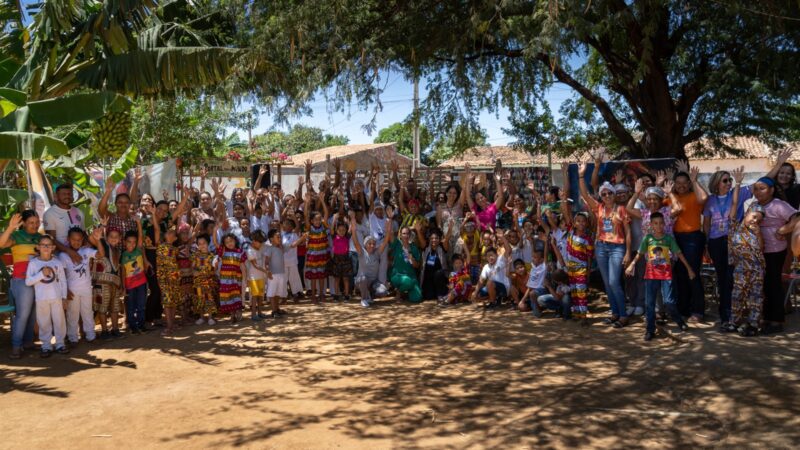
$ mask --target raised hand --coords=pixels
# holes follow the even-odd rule
[[[298,178],[298,182],[299,186],[303,186],[305,183],[305,178],[303,176],[299,176]]]
[[[333,159],[333,164],[334,168],[336,171],[340,171],[341,169],[341,161],[338,157]]]
[[[21,216],[21,214],[17,213],[13,215],[12,216],[9,221],[8,228],[11,229],[15,230],[19,228],[19,227],[23,222]]]
[[[386,217],[390,220],[394,218],[395,212],[394,208],[391,206],[386,206],[385,209],[385,213]]]
[[[689,165],[687,161],[682,160],[678,160],[676,164],[676,167],[677,171],[682,172],[688,173],[689,171]]]
[[[731,173],[731,175],[739,186],[740,186],[744,179],[744,166],[739,167],[741,168],[734,169]]]
[[[200,170],[200,177],[202,178],[206,178],[208,175],[208,170],[207,166],[202,166]]]
[[[568,199],[567,193],[564,189],[560,189],[559,192],[559,200],[566,202]]]
[[[668,194],[672,192],[674,186],[674,182],[670,179],[664,183],[664,191]]]
[[[635,186],[635,190],[636,194],[640,194],[643,190],[644,189],[644,185],[643,178],[640,178],[636,180]]]
[[[665,170],[666,179],[669,180],[674,180],[675,171],[673,168],[669,168]]]
[[[776,166],[779,166],[783,164],[787,161],[788,161],[792,154],[792,150],[787,148],[788,149],[783,149],[778,152],[776,158]]]
[[[659,186],[663,185],[667,178],[665,171],[661,170],[660,170],[656,172],[656,185]]]
[[[614,178],[614,183],[624,183],[624,173],[622,169],[618,169],[615,171]]]
[[[692,182],[696,182],[700,172],[699,166],[695,166],[690,168],[690,177],[692,181]]]
[[[268,165],[264,164],[262,164],[259,170],[259,176],[265,176],[269,169]]]
[[[304,164],[305,168],[306,177],[308,178],[309,174],[311,173],[313,164],[311,160],[309,159],[307,159]]]
[[[390,167],[392,171],[392,172],[396,172],[399,170],[399,166],[396,160],[391,160],[390,163]]]
[[[587,171],[588,166],[587,162],[584,161],[580,163],[578,171],[579,177],[583,178],[585,175]]]
[[[136,167],[134,170],[134,182],[137,183],[141,181],[142,177],[143,177],[142,172],[140,167]]]

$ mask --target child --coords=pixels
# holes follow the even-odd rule
[[[763,252],[764,245],[760,224],[764,217],[764,209],[755,202],[745,215],[741,223],[736,222],[736,208],[730,208],[729,245],[729,263],[734,266],[733,277],[732,303],[733,323],[737,328],[741,336],[748,337],[757,336],[762,316],[762,310],[764,297],[763,290],[765,263]],[[734,206],[739,192],[734,192]]]
[[[176,258],[179,275],[179,284],[181,296],[176,308],[176,314],[180,314],[181,320],[185,323],[190,323],[189,317],[191,313],[193,302],[192,300],[194,291],[193,286],[193,271],[191,259],[193,243],[191,228],[188,224],[184,223],[178,227],[178,239],[174,245],[178,248]]]
[[[547,265],[544,256],[544,252],[539,250],[535,250],[532,257],[531,268],[527,281],[525,295],[519,303],[518,307],[520,311],[532,311],[534,316],[538,318],[542,316],[538,301],[539,296],[549,293],[545,286],[545,281],[547,273]]]
[[[266,250],[264,244],[267,238],[263,231],[258,230],[252,233],[252,241],[250,246],[247,251],[247,260],[245,264],[247,277],[247,281],[250,293],[251,317],[251,321],[259,321],[266,317],[260,311],[264,296],[266,292],[266,286],[267,274],[264,261]]]
[[[285,251],[284,255],[285,271],[288,283],[292,294],[295,300],[299,300],[302,296],[303,292],[303,285],[300,277],[299,264],[299,248],[291,246],[292,242],[296,241],[299,237],[295,231],[296,225],[294,220],[290,218],[285,218],[282,223],[283,230],[281,234],[281,241]]]
[[[94,258],[93,277],[95,284],[95,299],[94,310],[98,312],[101,329],[100,338],[105,340],[112,337],[117,338],[121,336],[119,329],[119,314],[123,308],[121,298],[122,287],[120,275],[120,262],[121,254],[118,248],[122,238],[119,230],[115,228],[109,228],[105,229],[106,238],[100,240],[98,251],[102,248],[103,256]],[[110,313],[111,331],[108,330],[107,318]]]
[[[223,236],[221,245],[217,242],[216,233],[213,236],[214,243],[217,248],[217,269],[219,273],[220,285],[219,289],[220,303],[219,311],[223,314],[230,314],[232,322],[234,324],[241,319],[241,310],[243,309],[242,294],[242,266],[246,260],[247,256],[245,252],[240,248],[238,240],[234,234],[228,233]]]
[[[488,303],[483,306],[489,308],[498,306],[507,295],[510,282],[507,275],[507,255],[511,255],[511,247],[501,235],[498,240],[505,250],[504,254],[499,256],[497,250],[492,247],[487,249],[485,253],[487,262],[483,267],[480,276],[479,282],[473,295],[473,300],[482,299],[488,299]]]
[[[121,258],[121,274],[126,292],[126,318],[129,332],[133,334],[139,334],[145,330],[145,308],[147,296],[147,279],[146,274],[150,266],[142,249],[142,230],[141,219],[136,217],[137,230],[130,230],[125,234],[124,249]]]
[[[343,298],[347,302],[350,298],[350,279],[353,275],[353,266],[349,254],[350,237],[347,232],[348,227],[346,222],[334,219],[336,224],[332,248],[333,252],[331,272],[334,279],[334,287],[338,290],[340,283],[344,285]],[[339,294],[334,294],[334,302],[340,298]]]
[[[455,254],[452,260],[452,270],[449,277],[449,293],[445,300],[439,305],[453,305],[460,302],[467,302],[472,294],[472,286],[469,268],[464,264],[464,260],[461,255]]]
[[[95,340],[94,317],[92,303],[92,278],[90,269],[96,256],[103,257],[103,251],[101,246],[99,251],[85,245],[86,237],[84,231],[78,227],[72,227],[68,232],[68,245],[81,257],[81,262],[76,265],[65,251],[58,256],[65,268],[66,280],[68,288],[66,317],[67,335],[68,344],[75,345],[80,340],[79,327],[79,320],[83,321],[83,329],[87,343]],[[97,227],[93,232],[91,239],[93,245],[98,245],[102,231],[102,227]]]
[[[166,315],[167,326],[161,331],[161,336],[169,336],[176,330],[175,321],[176,309],[182,302],[183,297],[181,289],[179,268],[177,258],[179,249],[175,245],[178,239],[178,235],[174,228],[169,228],[165,233],[162,241],[160,226],[154,226],[155,233],[157,278],[162,297],[161,301]]]
[[[215,268],[215,255],[211,253],[209,248],[211,239],[208,234],[202,234],[196,237],[197,250],[192,255],[191,259],[193,274],[193,286],[195,291],[194,304],[194,311],[199,317],[196,324],[201,326],[205,321],[207,315],[207,323],[214,326],[215,322],[213,317],[217,310],[215,296],[219,286],[217,280]]]
[[[325,289],[325,280],[327,276],[327,267],[329,256],[329,231],[327,225],[324,223],[322,214],[318,212],[311,212],[312,204],[312,194],[307,192],[304,211],[305,219],[305,228],[309,235],[307,246],[307,251],[305,265],[305,275],[310,283],[314,303],[318,303],[324,301]],[[329,210],[323,194],[319,196],[322,205],[324,214],[327,216]]]
[[[570,292],[569,279],[565,271],[559,269],[552,273],[552,279],[556,284],[555,290],[549,281],[545,279],[544,286],[548,293],[541,295],[536,299],[537,309],[543,308],[548,310],[552,310],[556,311],[556,317],[561,316],[563,320],[569,320],[571,304],[570,299]]]
[[[70,353],[64,342],[66,331],[64,309],[66,305],[68,292],[64,267],[62,262],[54,257],[55,243],[54,239],[48,235],[42,235],[37,246],[39,256],[30,260],[27,269],[25,282],[27,286],[34,286],[35,293],[36,315],[40,339],[42,343],[41,352],[41,357],[46,358],[52,355],[52,345],[51,340],[55,335],[55,342],[56,352],[60,354]]]
[[[560,252],[555,236],[551,238],[551,247],[556,255],[559,266],[566,268],[570,286],[570,294],[572,305],[572,317],[581,321],[581,325],[588,326],[588,283],[594,247],[594,241],[588,231],[589,227],[589,215],[585,212],[580,212],[575,215],[574,222],[570,224],[570,214],[568,210],[563,215],[568,229],[566,237],[567,244],[565,253]]]
[[[267,290],[266,295],[271,305],[272,310],[271,317],[276,318],[286,313],[279,306],[280,302],[286,298],[287,294],[287,282],[285,274],[285,268],[284,253],[286,249],[282,244],[280,230],[276,229],[271,229],[267,236],[270,245],[264,247],[265,264],[267,279]],[[304,235],[288,245],[290,247],[295,247],[307,239],[307,235]]]
[[[513,260],[513,269],[509,275],[510,283],[510,296],[512,300],[512,308],[518,308],[522,300],[526,293],[527,289],[526,285],[528,280],[528,272],[525,263],[522,259],[518,258]]]
[[[675,295],[672,286],[672,273],[671,256],[676,257],[686,267],[689,278],[694,280],[695,274],[679,248],[674,237],[665,233],[665,219],[661,212],[653,212],[650,217],[651,233],[646,235],[641,242],[637,255],[627,268],[626,275],[633,277],[636,263],[644,254],[646,258],[645,275],[645,286],[646,290],[645,299],[646,331],[644,341],[650,341],[655,335],[655,309],[657,293],[661,291],[664,304],[667,310],[682,331],[686,331],[688,327],[677,310]]]
[[[480,233],[476,230],[476,225],[472,218],[473,213],[467,213],[462,226],[462,231],[459,243],[463,249],[464,253],[468,255],[469,259],[467,266],[471,277],[471,282],[473,285],[477,284],[479,278],[481,266],[481,256]]]

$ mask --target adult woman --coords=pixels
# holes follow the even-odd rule
[[[123,237],[129,231],[133,231],[137,230],[137,223],[131,213],[131,199],[134,193],[134,188],[131,189],[131,195],[123,193],[117,194],[114,203],[116,210],[113,214],[108,210],[108,205],[111,194],[114,190],[116,184],[110,177],[106,182],[106,186],[105,191],[100,201],[98,209],[101,217],[108,220],[107,227],[119,230],[120,233]],[[122,251],[125,243],[121,240],[118,246],[118,250]]]
[[[736,332],[736,327],[731,320],[731,295],[733,284],[733,266],[729,265],[728,242],[731,208],[736,212],[737,220],[741,219],[740,208],[744,201],[751,196],[749,189],[741,186],[738,198],[734,205],[734,180],[742,180],[744,171],[744,165],[739,169],[734,170],[732,174],[726,171],[716,171],[710,178],[708,187],[710,195],[705,205],[704,212],[703,230],[706,237],[708,253],[713,262],[717,279],[719,303],[720,331],[727,332]]]
[[[398,233],[398,237],[396,239],[393,232],[388,235],[389,243],[389,252],[392,258],[392,264],[390,270],[390,280],[392,284],[398,291],[398,295],[407,293],[409,302],[418,303],[422,300],[422,294],[417,277],[417,271],[420,266],[420,253],[417,247],[411,240],[411,229],[407,226],[403,226]]]
[[[15,300],[16,310],[12,323],[12,351],[9,356],[13,359],[19,359],[22,355],[23,348],[33,348],[34,328],[36,318],[34,300],[34,288],[25,284],[26,271],[29,259],[36,255],[36,247],[41,236],[39,233],[40,219],[34,210],[29,209],[20,214],[14,214],[9,221],[8,227],[0,237],[0,248],[11,248],[13,266],[10,290]]]
[[[687,163],[679,162],[678,171],[674,176],[673,198],[679,209],[673,228],[674,235],[677,243],[695,274],[700,273],[705,246],[705,236],[701,230],[701,216],[708,196],[704,188],[696,181],[700,170],[694,166],[690,171]],[[674,286],[677,291],[678,309],[683,317],[690,316],[689,322],[701,322],[704,318],[705,303],[701,277],[690,279],[684,264],[675,264],[673,276]]]
[[[500,163],[498,159],[498,168],[495,173],[495,186],[497,190],[493,204],[489,202],[487,198],[482,192],[475,193],[473,201],[472,190],[474,183],[474,178],[469,165],[465,165],[465,175],[466,185],[463,191],[464,201],[475,214],[477,218],[481,231],[489,228],[494,229],[496,226],[496,218],[498,210],[502,211],[505,201],[499,168],[500,168]]]
[[[797,180],[796,171],[793,165],[787,162],[793,153],[789,148],[778,153],[775,166],[766,176],[775,180],[778,187],[782,190],[788,204],[797,209],[800,205],[800,184],[797,184]]]
[[[763,208],[764,217],[761,223],[761,231],[764,243],[764,258],[765,262],[764,285],[764,303],[763,308],[764,326],[761,331],[765,334],[782,331],[785,312],[783,303],[784,295],[781,277],[787,250],[786,236],[792,233],[796,220],[789,222],[797,210],[786,202],[775,197],[776,183],[772,178],[762,177],[752,187],[752,192],[756,202]]]
[[[674,217],[680,212],[679,206],[675,201],[671,201],[671,206],[664,206],[664,199],[669,191],[670,200],[674,199],[671,191],[672,189],[672,182],[668,181],[664,190],[656,186],[652,186],[645,189],[645,183],[640,179],[636,181],[635,191],[635,195],[629,199],[626,206],[626,210],[632,219],[641,219],[641,232],[642,236],[651,233],[650,224],[650,218],[653,213],[660,212],[664,217],[666,234],[673,234]],[[645,200],[643,207],[636,205],[639,201],[639,197],[643,192]]]
[[[439,229],[443,229],[443,225],[448,222],[450,218],[457,219],[463,218],[463,204],[460,187],[456,184],[452,184],[447,187],[445,194],[445,203],[438,202],[436,213],[436,223]]]
[[[611,309],[611,317],[605,321],[618,329],[628,324],[628,316],[625,306],[625,298],[622,286],[622,275],[623,269],[631,258],[631,236],[629,218],[624,206],[615,204],[615,189],[607,182],[603,183],[598,190],[602,202],[599,202],[589,194],[585,179],[587,165],[584,161],[579,168],[579,187],[582,198],[597,219],[597,229],[595,246],[597,263],[604,283]]]
[[[428,237],[428,245],[423,252],[421,260],[423,265],[422,270],[420,270],[420,284],[422,287],[423,300],[438,299],[446,296],[448,292],[447,288],[448,280],[448,269],[449,267],[447,255],[449,244],[450,236],[446,236],[443,240],[438,230],[433,230]],[[451,233],[453,227],[447,228]]]

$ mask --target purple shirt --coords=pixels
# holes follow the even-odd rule
[[[705,205],[703,214],[706,220],[710,221],[709,239],[714,239],[727,236],[729,232],[729,223],[728,214],[732,206],[733,190],[730,190],[727,195],[721,196],[710,194]],[[741,221],[743,217],[743,203],[752,196],[749,186],[741,186],[739,192],[739,200],[736,206],[737,210],[737,221]]]
[[[765,216],[761,224],[761,231],[763,236],[765,253],[774,253],[782,251],[787,248],[787,243],[786,239],[780,240],[776,237],[776,231],[781,227],[786,224],[792,215],[797,211],[790,205],[784,201],[779,199],[773,199],[771,202],[763,206],[765,212]]]

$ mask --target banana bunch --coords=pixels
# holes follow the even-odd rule
[[[110,158],[115,159],[120,157],[128,147],[130,138],[131,124],[131,115],[129,111],[115,112],[109,113],[97,120],[92,128],[92,134],[90,146],[92,151],[101,158]]]

